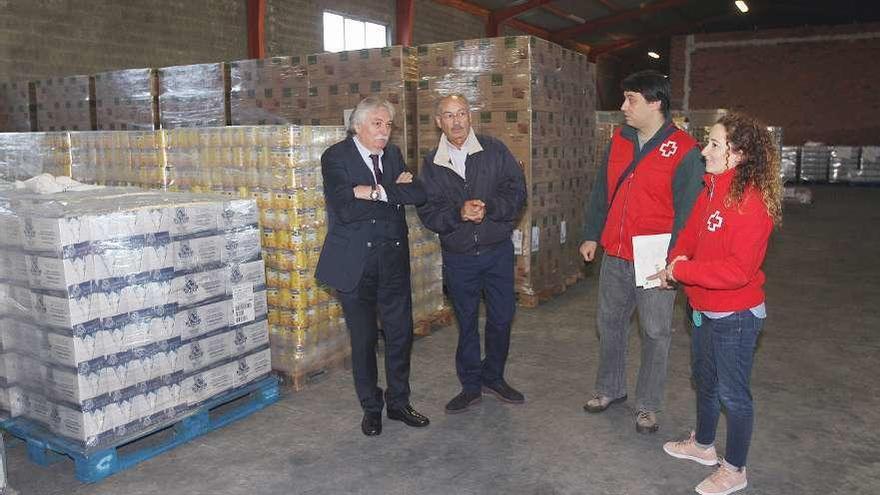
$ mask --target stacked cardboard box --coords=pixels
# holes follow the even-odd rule
[[[169,67],[158,69],[159,85],[159,111],[161,128],[223,126],[229,123],[228,97],[229,93],[229,68],[227,63],[212,63]]]
[[[135,189],[101,188],[88,191],[45,194],[6,192],[0,218],[6,234],[0,254],[0,292],[6,295],[2,308],[2,382],[7,410],[88,448],[120,444],[133,435],[180,416],[206,399],[266,375],[270,370],[264,272],[260,252],[256,204],[248,200],[219,201],[215,198],[140,191]]]
[[[28,133],[0,133],[0,179],[9,181],[16,180],[23,180],[44,173],[49,173],[53,175],[70,175],[71,160],[69,134],[63,132],[45,133],[32,132]]]
[[[305,66],[301,62],[301,57],[275,57],[270,59],[243,60],[230,63],[230,104],[231,124],[236,125],[257,125],[302,124],[307,116],[308,79]]]
[[[95,105],[95,91],[94,80],[92,76],[82,75],[51,78],[42,80],[34,81],[36,110],[36,130],[41,131],[92,130],[96,128]]]
[[[862,146],[860,154],[860,159],[858,171],[852,172],[849,177],[850,182],[855,183],[876,184],[880,184],[880,146]]]
[[[308,55],[306,59],[308,75],[308,87],[307,118],[303,122],[315,125],[348,125],[343,121],[345,110],[353,109],[360,100],[368,96],[383,97],[395,105],[394,129],[390,140],[400,148],[411,167],[416,163],[415,85],[418,79],[418,64],[415,50],[405,47],[393,46],[389,47],[343,52]]]
[[[808,144],[801,147],[801,155],[799,173],[799,182],[823,183],[828,182],[831,154],[831,148],[825,145],[813,144]]]
[[[831,146],[831,155],[829,167],[829,183],[842,183],[849,182],[849,178],[859,167],[860,154],[861,148],[850,146]]]
[[[784,182],[795,182],[797,179],[800,147],[794,146],[783,146],[781,149],[780,162],[781,160],[781,177]]]
[[[506,144],[523,167],[528,187],[528,206],[513,237],[517,255],[516,286],[521,295],[538,296],[555,293],[580,275],[582,263],[577,257],[577,244],[583,224],[583,203],[588,198],[595,172],[594,152],[595,70],[585,56],[537,38],[522,36],[441,43],[419,47],[418,126],[419,157],[423,157],[436,147],[440,134],[434,123],[434,105],[443,96],[454,93],[464,94],[471,102],[472,124],[477,132],[495,136]]]
[[[35,128],[34,83],[25,81],[5,81],[0,84],[0,132],[29,132]]]
[[[95,89],[97,129],[102,130],[153,130],[159,127],[158,97],[158,82],[156,69],[144,68],[105,72],[94,75]]]
[[[417,322],[430,320],[440,311],[444,309],[444,301],[442,275],[442,260],[438,236],[423,226],[414,208],[407,207],[406,215],[409,232],[409,238],[411,273],[413,312],[413,320]]]

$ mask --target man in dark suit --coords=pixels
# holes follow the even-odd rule
[[[370,436],[382,434],[381,412],[387,401],[387,417],[415,427],[428,426],[429,419],[415,410],[409,403],[410,390],[409,377],[413,329],[408,234],[404,205],[424,203],[426,197],[422,187],[405,168],[404,160],[398,146],[388,144],[395,108],[384,99],[369,96],[359,103],[350,118],[349,137],[327,149],[321,158],[325,197],[328,215],[328,231],[315,274],[319,281],[337,290],[351,339],[353,377],[358,398],[364,411],[361,427],[364,434]],[[376,349],[378,335],[377,314],[383,327],[387,390],[384,395],[378,385]]]

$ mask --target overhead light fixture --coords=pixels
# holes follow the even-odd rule
[[[750,10],[748,6],[744,0],[737,0],[734,2],[736,6],[741,12],[742,13],[746,13]]]
[[[648,56],[654,59],[660,59],[660,55],[657,52],[653,51],[649,51],[648,54]]]

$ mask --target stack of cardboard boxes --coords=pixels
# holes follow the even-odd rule
[[[243,60],[230,63],[230,112],[232,125],[261,125],[302,124],[307,116],[307,106],[308,81],[306,69],[301,61],[301,57],[274,57],[267,59]]]
[[[158,69],[159,85],[159,111],[161,128],[224,126],[229,123],[229,108],[228,104],[229,86],[229,66],[224,62],[219,63],[201,64],[169,67]]]
[[[35,99],[34,92],[34,84],[26,81],[5,81],[0,84],[0,132],[28,132],[34,130],[35,108],[33,103]]]
[[[37,131],[94,130],[96,125],[95,106],[95,94],[94,77],[86,75],[76,76],[57,77],[34,81],[36,110],[36,127]]]
[[[94,75],[95,86],[97,130],[157,130],[159,123],[157,70],[146,68],[105,72]]]
[[[461,93],[471,101],[472,123],[476,131],[499,138],[508,146],[524,170],[528,189],[528,206],[514,234],[514,244],[517,255],[516,288],[525,303],[557,293],[580,276],[582,263],[577,258],[577,244],[583,224],[583,203],[588,197],[594,177],[593,142],[595,99],[595,69],[585,56],[537,38],[522,36],[441,43],[419,47],[418,130],[419,155],[423,157],[436,147],[440,134],[434,123],[434,106],[439,99],[448,94]]]

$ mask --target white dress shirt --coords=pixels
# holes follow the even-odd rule
[[[353,138],[353,140],[365,163],[376,184],[379,191],[379,200],[386,202],[388,201],[387,195],[382,185],[378,183],[373,167],[372,160],[370,157],[373,153],[361,144],[356,134]],[[384,173],[383,163],[382,159],[384,155],[384,150],[382,150],[378,153],[379,159],[379,170]]]

